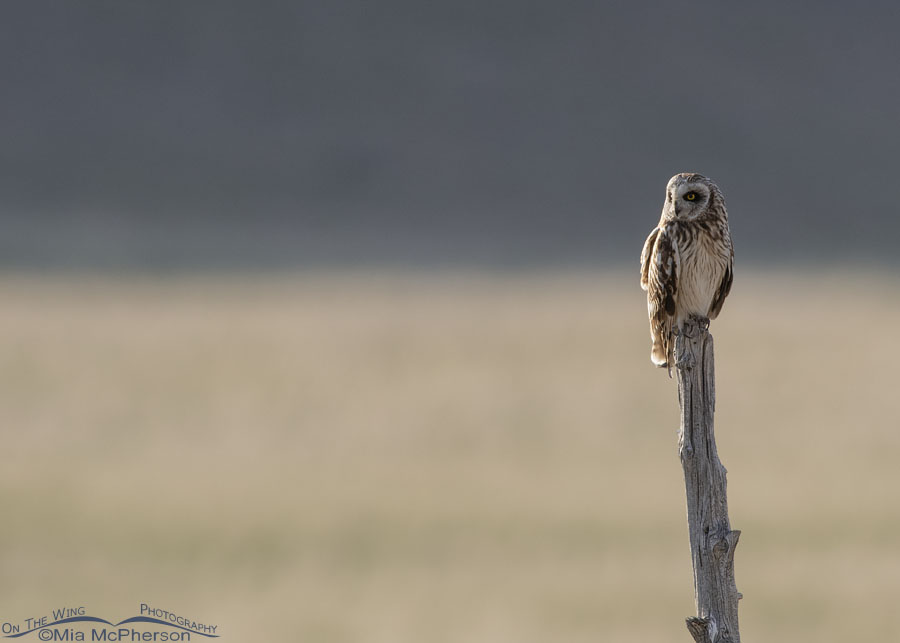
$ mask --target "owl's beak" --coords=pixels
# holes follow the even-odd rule
[[[674,208],[676,216],[681,214],[680,213],[682,212],[683,208],[680,204],[676,202],[674,205]]]

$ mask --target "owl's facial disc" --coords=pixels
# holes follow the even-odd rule
[[[709,192],[707,188],[701,184],[693,183],[686,183],[675,187],[671,195],[672,199],[672,203],[676,216],[680,218],[691,219],[703,212],[709,198]]]

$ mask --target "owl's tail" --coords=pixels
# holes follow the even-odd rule
[[[653,342],[651,352],[651,361],[658,367],[666,367],[668,364],[668,349],[667,342],[664,342],[662,337],[657,336],[653,338]]]

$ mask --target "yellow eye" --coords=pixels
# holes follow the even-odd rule
[[[684,195],[685,200],[689,201],[693,201],[696,200],[697,196],[698,195],[694,192],[690,192]]]

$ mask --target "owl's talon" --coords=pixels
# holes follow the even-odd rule
[[[687,321],[684,326],[679,329],[681,334],[685,337],[689,339],[693,339],[697,336],[694,332],[694,325]]]

